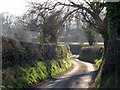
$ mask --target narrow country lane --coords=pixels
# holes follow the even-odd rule
[[[94,66],[90,63],[84,62],[77,59],[78,55],[75,55],[71,56],[71,61],[73,66],[72,70],[69,71],[60,76],[59,77],[59,78],[54,79],[56,80],[49,81],[38,86],[37,88],[87,88],[89,87],[89,83],[90,83],[92,79],[93,73],[95,71]]]

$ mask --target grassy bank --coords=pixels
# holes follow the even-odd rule
[[[100,87],[101,79],[101,78],[103,67],[104,64],[102,62],[102,58],[96,62],[96,64],[99,69],[99,70],[94,82],[93,88],[99,88]]]
[[[69,55],[71,55],[71,53],[69,49],[69,46],[62,45],[46,44],[37,44],[29,43],[21,41],[18,41],[3,37],[2,40],[3,41],[2,46],[3,46],[2,49],[2,82],[3,88],[7,88],[5,89],[12,88],[25,88],[29,87],[33,84],[38,83],[36,82],[42,81],[55,75],[66,70],[71,66],[71,62],[69,58]]]
[[[67,59],[62,59],[57,61],[53,60],[47,60],[42,62],[38,62],[31,66],[32,65],[26,65],[26,67],[15,66],[13,70],[13,68],[8,68],[8,69],[3,71],[3,75],[8,75],[5,78],[4,83],[3,81],[4,87],[5,88],[25,88],[30,86],[30,85],[39,81],[41,81],[47,78],[49,78],[56,75],[57,74],[64,71],[68,69],[71,65],[70,59],[66,58]]]

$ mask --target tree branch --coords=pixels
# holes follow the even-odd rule
[[[59,23],[63,23],[68,17],[70,15],[79,9],[74,9],[74,10],[70,12],[64,16],[62,21]]]

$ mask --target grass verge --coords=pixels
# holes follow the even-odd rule
[[[53,60],[47,60],[42,62],[38,62],[35,64],[31,66],[29,65],[26,66],[28,67],[14,67],[18,69],[12,70],[13,68],[3,72],[3,75],[6,75],[6,72],[11,74],[13,75],[7,75],[7,81],[4,81],[6,82],[8,81],[10,83],[5,83],[7,84],[3,86],[4,89],[13,88],[25,88],[29,86],[33,83],[36,83],[37,81],[41,81],[47,78],[49,78],[56,75],[57,74],[64,71],[69,68],[70,68],[72,64],[71,63],[70,59],[69,59],[65,58],[67,59],[62,59],[58,61],[57,59],[57,61]],[[10,72],[15,72],[13,73]]]

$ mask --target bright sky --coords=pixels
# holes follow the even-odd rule
[[[37,1],[35,0],[1,0],[0,3],[0,13],[5,12],[9,12],[11,14],[15,15],[19,16],[17,15],[21,15],[26,11],[26,7],[24,7],[28,5],[26,1]],[[42,2],[45,1],[45,0],[36,0],[41,2],[42,1]]]
[[[23,13],[24,11],[25,13],[25,8],[26,4],[24,0],[1,0],[0,3],[0,13],[5,12],[9,12],[10,14],[17,15],[22,15]]]
[[[12,14],[12,15],[17,15],[18,16],[18,15],[21,15],[26,12],[25,11],[26,11],[27,7],[24,6],[27,6],[28,4],[26,1],[37,1],[37,2],[45,2],[46,0],[2,0],[0,1],[0,13],[2,13],[2,12],[9,12],[10,14]],[[60,1],[65,1],[65,0],[60,0]],[[58,2],[59,0],[57,0]],[[73,1],[76,1],[76,0]],[[68,1],[66,0],[66,1]]]

